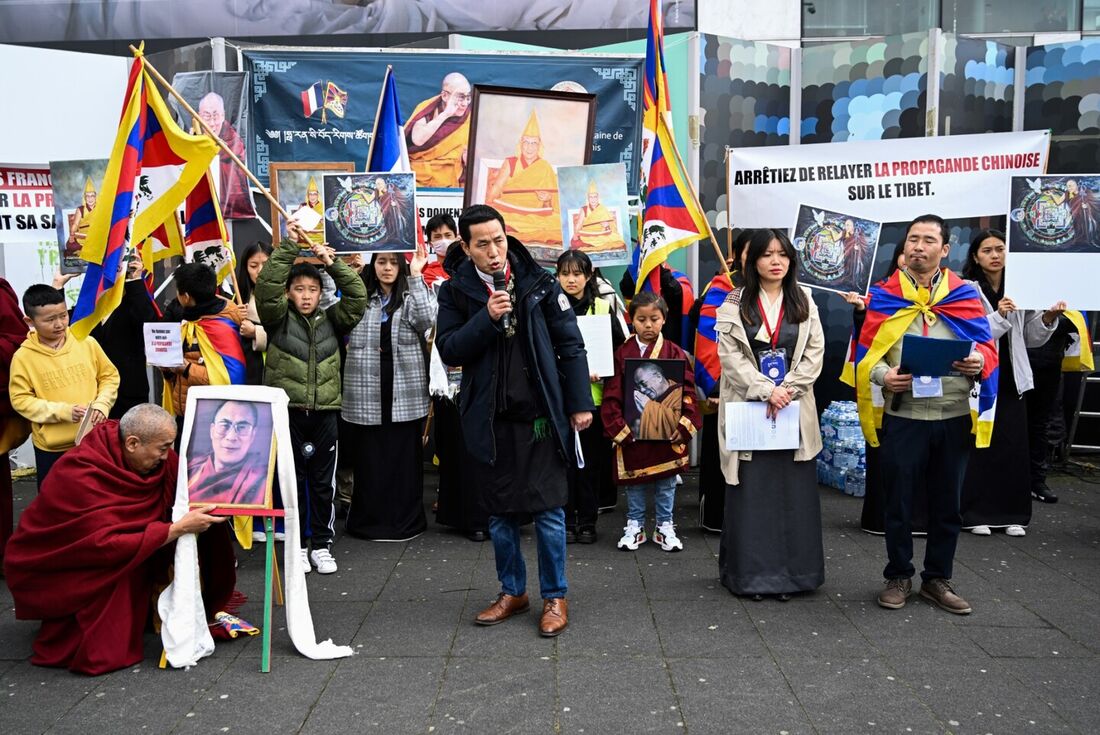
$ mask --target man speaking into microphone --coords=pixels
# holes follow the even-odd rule
[[[544,604],[538,630],[545,637],[557,636],[568,624],[565,569],[566,535],[564,507],[568,499],[567,467],[577,461],[574,433],[589,427],[594,409],[585,349],[571,305],[554,278],[538,265],[522,243],[506,234],[503,216],[490,206],[474,205],[465,210],[458,221],[461,247],[451,250],[444,267],[453,276],[440,289],[436,344],[444,364],[463,368],[460,395],[463,433],[489,522],[501,592],[495,601],[475,618],[479,625],[494,625],[529,609],[526,569],[520,546],[520,523],[532,517],[536,528],[540,592]]]

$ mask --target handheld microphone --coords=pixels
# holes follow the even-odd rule
[[[891,402],[891,410],[895,412],[900,409],[901,393],[894,393]],[[898,371],[898,375],[907,375],[911,372],[904,366],[899,366]]]
[[[506,291],[507,281],[506,274],[502,271],[497,271],[492,274],[494,287],[494,291]],[[502,315],[500,319],[501,328],[506,331],[510,330],[512,325],[512,312],[507,312]]]

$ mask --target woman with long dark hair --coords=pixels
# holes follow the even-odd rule
[[[1026,349],[1042,346],[1054,331],[1065,304],[1060,304],[1048,312],[1018,309],[1012,299],[1005,294],[1004,276],[1007,256],[1004,234],[996,230],[982,230],[972,239],[962,271],[963,277],[977,283],[986,299],[996,310],[988,316],[993,337],[997,338],[1000,367],[995,419],[989,448],[971,453],[963,486],[960,506],[964,528],[978,535],[990,535],[993,529],[1003,529],[1008,536],[1024,536],[1032,514],[1027,411],[1024,394],[1035,387]]]
[[[354,536],[381,541],[405,541],[425,531],[426,521],[423,505],[423,421],[428,411],[429,399],[425,335],[434,323],[436,308],[421,274],[428,257],[420,248],[409,263],[401,253],[376,253],[362,274],[368,292],[368,306],[363,318],[350,334],[344,373],[342,415],[348,430],[340,449],[353,453],[354,488],[346,522],[347,531]]]
[[[824,556],[815,459],[822,446],[813,386],[821,371],[824,357],[824,337],[818,311],[808,291],[797,283],[797,254],[786,234],[778,230],[756,229],[745,248],[744,286],[736,289],[717,311],[718,352],[721,363],[719,436],[724,436],[727,402],[763,402],[768,416],[794,410],[799,412],[800,440],[797,450],[732,451],[720,442],[721,465],[727,484],[719,560],[721,582],[733,593],[759,599],[771,594],[786,602],[792,594],[816,589],[824,582]]]
[[[246,362],[246,382],[250,385],[263,385],[264,354],[267,346],[266,332],[260,323],[253,293],[256,280],[274,249],[270,244],[262,241],[257,241],[247,247],[238,260],[236,277],[240,300],[247,308],[246,319],[242,320],[240,328],[241,340]]]
[[[579,433],[585,464],[583,468],[569,467],[569,501],[566,506],[566,542],[594,543],[597,539],[596,526],[602,494],[618,492],[612,480],[611,466],[612,444],[603,434],[603,426],[597,409],[590,427]],[[626,338],[612,305],[600,296],[592,262],[584,251],[570,249],[564,252],[557,260],[556,277],[576,316],[603,315],[611,322],[612,349],[616,349],[625,342]],[[592,374],[591,390],[593,401],[598,410],[602,402],[604,386],[602,377]]]

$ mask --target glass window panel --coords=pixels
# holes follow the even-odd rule
[[[939,0],[802,0],[803,37],[808,38],[893,35],[917,31],[926,31],[937,25]]]
[[[1100,31],[1100,0],[1083,0],[1082,30],[1086,31]]]
[[[1079,0],[942,0],[942,26],[944,31],[962,34],[997,33],[1024,33],[1077,31],[1081,27],[1078,15]]]

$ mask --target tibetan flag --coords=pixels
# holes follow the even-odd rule
[[[185,256],[184,244],[178,216],[174,212],[171,217],[161,224],[138,248],[146,271],[151,271],[155,263],[170,257]]]
[[[208,170],[206,176],[199,181],[186,199],[185,216],[184,252],[186,261],[204,263],[214,269],[219,283],[230,277],[235,264],[234,254],[228,244],[229,240],[212,179]]]
[[[304,117],[309,118],[321,107],[321,94],[320,87],[322,83],[318,81],[301,93],[301,97]]]
[[[146,71],[140,53],[131,66],[119,127],[99,195],[100,205],[93,210],[82,256],[89,264],[73,313],[72,332],[81,339],[116,308],[121,300],[124,280],[125,254],[131,243],[142,243],[175,213],[195,184],[203,176],[219,149],[210,137],[189,135],[178,126],[150,76]]]
[[[643,86],[642,141],[642,154],[640,172],[641,190],[644,194],[648,182],[657,134],[657,120],[662,117],[666,118],[666,122],[671,132],[670,111],[670,99],[666,74],[663,43],[663,21],[662,0],[650,0],[650,7]]]
[[[387,67],[379,106],[377,111],[365,171],[370,172],[412,172],[411,168],[397,94],[396,86],[391,67]]]
[[[1092,337],[1087,320],[1082,312],[1067,310],[1063,315],[1075,326],[1075,333],[1071,335],[1073,339],[1067,347],[1062,364],[1062,372],[1079,372],[1090,373],[1094,371],[1095,365],[1093,352]]]
[[[702,395],[708,398],[717,387],[721,374],[721,367],[718,355],[718,341],[716,329],[716,311],[722,305],[733,288],[730,278],[725,271],[714,277],[704,291],[695,338],[693,352],[695,359],[695,382]]]
[[[333,82],[329,81],[326,86],[324,97],[324,108],[340,118],[345,117],[348,93],[342,90]]]
[[[636,283],[640,285],[650,274],[659,279],[659,268],[675,250],[692,245],[709,235],[709,227],[704,213],[689,183],[686,170],[676,148],[664,115],[657,115],[657,134],[654,140],[653,153],[649,171],[638,256],[639,264]],[[659,280],[650,287],[659,294]]]
[[[988,447],[991,439],[999,380],[997,343],[991,334],[984,305],[977,287],[945,269],[934,292],[916,285],[899,271],[870,288],[866,317],[855,346],[855,384],[859,414],[864,435],[869,445],[879,447],[877,432],[882,422],[883,405],[874,399],[870,377],[871,370],[903,336],[914,321],[920,318],[931,324],[940,319],[957,338],[974,342],[977,350],[984,357],[984,366],[979,378],[980,386],[976,396],[972,393],[970,409],[977,448]]]

